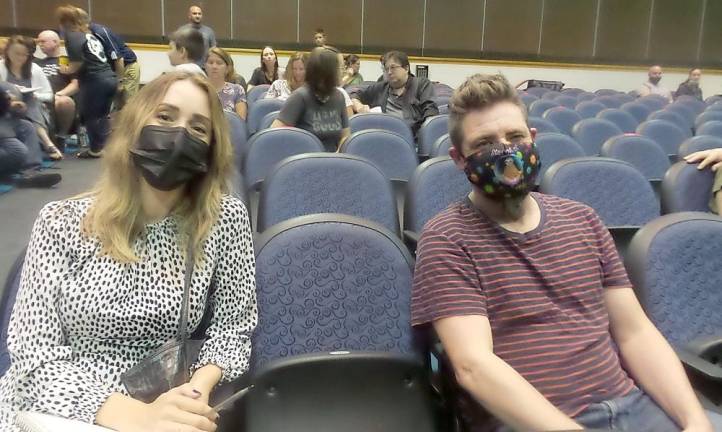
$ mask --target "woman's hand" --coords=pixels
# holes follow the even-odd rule
[[[722,149],[713,149],[709,150],[700,151],[696,152],[684,157],[684,160],[689,163],[693,163],[700,162],[697,168],[701,170],[711,165],[713,171],[717,171],[722,165]]]

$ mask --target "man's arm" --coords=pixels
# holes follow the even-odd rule
[[[506,424],[517,430],[543,431],[554,430],[582,430],[580,426],[550,403],[528,382],[505,362],[493,353],[492,335],[488,319],[480,315],[469,315],[438,319],[433,325],[452,364],[457,382],[491,413]]]
[[[67,86],[62,89],[56,93],[56,95],[63,96],[74,96],[79,91],[79,87],[78,80],[76,79],[72,79]]]
[[[627,370],[635,380],[662,408],[672,418],[686,431],[696,431],[713,432],[712,427],[687,378],[681,363],[673,350],[661,334],[646,316],[631,288],[611,288],[605,290],[604,299],[609,316],[611,333],[619,349]]]

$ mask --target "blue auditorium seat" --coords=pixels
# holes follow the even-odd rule
[[[594,118],[589,118],[581,121],[576,124],[572,130],[572,136],[581,146],[585,151],[588,156],[598,155],[602,145],[606,140],[614,136],[624,134],[614,123],[607,120]]]
[[[536,142],[541,164],[540,171],[536,182],[540,182],[546,170],[556,162],[560,160],[574,158],[585,157],[584,149],[573,139],[565,134],[557,133],[542,133],[537,135],[535,142]]]
[[[242,159],[246,151],[248,136],[247,123],[236,114],[232,112],[224,111],[229,126],[231,143],[234,153],[234,162],[236,167],[241,167]]]
[[[578,103],[575,109],[580,115],[583,119],[586,118],[591,118],[595,117],[598,113],[606,108],[606,106],[598,102],[591,100],[586,101],[582,101]]]
[[[542,118],[538,117],[530,116],[528,119],[528,124],[530,128],[535,128],[538,133],[547,133],[554,132],[559,133],[560,131],[552,122]]]
[[[714,136],[722,139],[722,121],[712,120],[706,122],[699,127],[696,132],[697,135],[705,135]]]
[[[261,121],[259,128],[259,131],[266,130],[264,129],[269,129],[273,123],[278,117],[280,111],[273,111],[266,114]]]
[[[704,111],[708,106],[702,101],[692,96],[688,95],[682,95],[675,100],[675,104],[680,104],[690,109],[696,115],[698,115]]]
[[[0,300],[0,309],[2,316],[0,323],[0,378],[4,375],[10,367],[11,361],[7,345],[9,323],[15,301],[20,285],[22,270],[26,253],[26,248],[24,248],[19,255],[10,269],[4,286]]]
[[[420,157],[426,158],[430,153],[436,140],[441,136],[448,133],[448,114],[440,114],[442,115],[433,116],[426,119],[419,129],[418,134],[418,153]]]
[[[696,117],[695,122],[695,128],[697,129],[703,124],[708,121],[722,121],[722,111],[706,111],[701,113]]]
[[[530,117],[542,117],[543,113],[547,110],[554,107],[559,106],[559,104],[552,100],[542,99],[534,102],[529,106],[529,113],[528,113]]]
[[[708,212],[714,178],[714,172],[710,169],[697,170],[697,164],[689,164],[683,160],[674,164],[666,173],[662,183],[661,196],[662,212],[665,214],[689,211]]]
[[[247,97],[247,103],[249,107],[255,103],[256,101],[264,98],[271,85],[265,84],[255,86],[248,92]]]
[[[556,126],[559,131],[567,135],[571,135],[573,126],[578,122],[582,120],[582,117],[574,110],[561,106],[559,107],[555,107],[548,110],[544,113],[544,119],[549,121]]]
[[[687,138],[684,133],[679,127],[672,123],[664,120],[649,120],[639,125],[636,131],[639,134],[648,137],[654,141],[670,156],[677,155],[680,144]]]
[[[635,131],[638,125],[638,121],[630,114],[624,110],[613,108],[609,108],[599,112],[596,116],[596,118],[602,119],[610,121],[616,125],[625,133],[631,133]]]
[[[366,129],[351,134],[342,145],[339,152],[354,155],[367,159],[376,165],[389,180],[396,182],[407,182],[418,165],[418,158],[416,153],[402,136],[390,131],[378,129]]]
[[[666,152],[655,142],[649,138],[635,134],[627,134],[619,136],[613,137],[606,141],[602,147],[600,156],[621,160],[629,163],[642,173],[646,179],[650,180],[661,181],[670,165]]]
[[[445,134],[438,138],[434,144],[432,148],[431,152],[429,156],[430,158],[434,158],[444,156],[449,156],[449,150],[452,146],[451,140],[449,134]]]
[[[621,101],[616,97],[612,95],[607,95],[605,96],[598,96],[595,100],[603,105],[608,108],[618,108],[622,105],[622,101]]]
[[[687,128],[691,130],[694,126],[696,115],[694,111],[685,105],[680,103],[675,102],[665,107],[665,110],[669,112],[670,111],[678,114],[685,120],[685,124]]]
[[[700,151],[718,148],[722,148],[722,138],[704,135],[699,135],[686,140],[679,146],[679,157],[682,158],[690,154]]]
[[[654,120],[663,120],[671,123],[678,127],[683,134],[685,138],[689,138],[693,135],[691,129],[688,124],[686,120],[678,113],[664,109],[653,112],[648,116],[647,121]]]
[[[250,136],[260,130],[262,121],[267,114],[276,111],[280,111],[285,103],[278,99],[259,99],[249,107],[247,120],[248,124],[248,131]]]
[[[560,105],[568,108],[573,110],[577,104],[578,102],[577,98],[572,96],[562,95],[554,99],[554,101]]]
[[[532,103],[537,100],[539,100],[539,98],[531,94],[525,93],[523,93],[519,95],[519,96],[522,102],[526,105],[527,109],[528,109],[531,104]]]
[[[646,121],[648,116],[653,111],[645,105],[638,102],[629,102],[624,104],[619,108],[625,111],[632,115],[637,121],[639,123]]]
[[[406,139],[411,148],[415,149],[415,141],[411,130],[407,124],[401,119],[392,115],[383,113],[363,113],[352,116],[349,120],[349,126],[352,133],[367,129],[381,129],[396,133]]]
[[[661,96],[657,95],[647,95],[637,99],[637,102],[641,103],[649,108],[653,111],[661,110],[662,109],[669,104],[669,100]]]

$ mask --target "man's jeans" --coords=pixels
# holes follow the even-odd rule
[[[639,389],[635,390],[623,397],[590,405],[586,409],[576,416],[575,420],[586,428],[590,428],[606,430],[615,430],[633,432],[679,432],[680,428],[652,399]]]

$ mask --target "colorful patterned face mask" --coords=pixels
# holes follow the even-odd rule
[[[482,192],[491,199],[498,200],[526,195],[534,186],[540,167],[540,162],[536,142],[506,145],[501,143],[491,144],[478,152],[466,157],[465,172],[470,182],[479,187]]]

